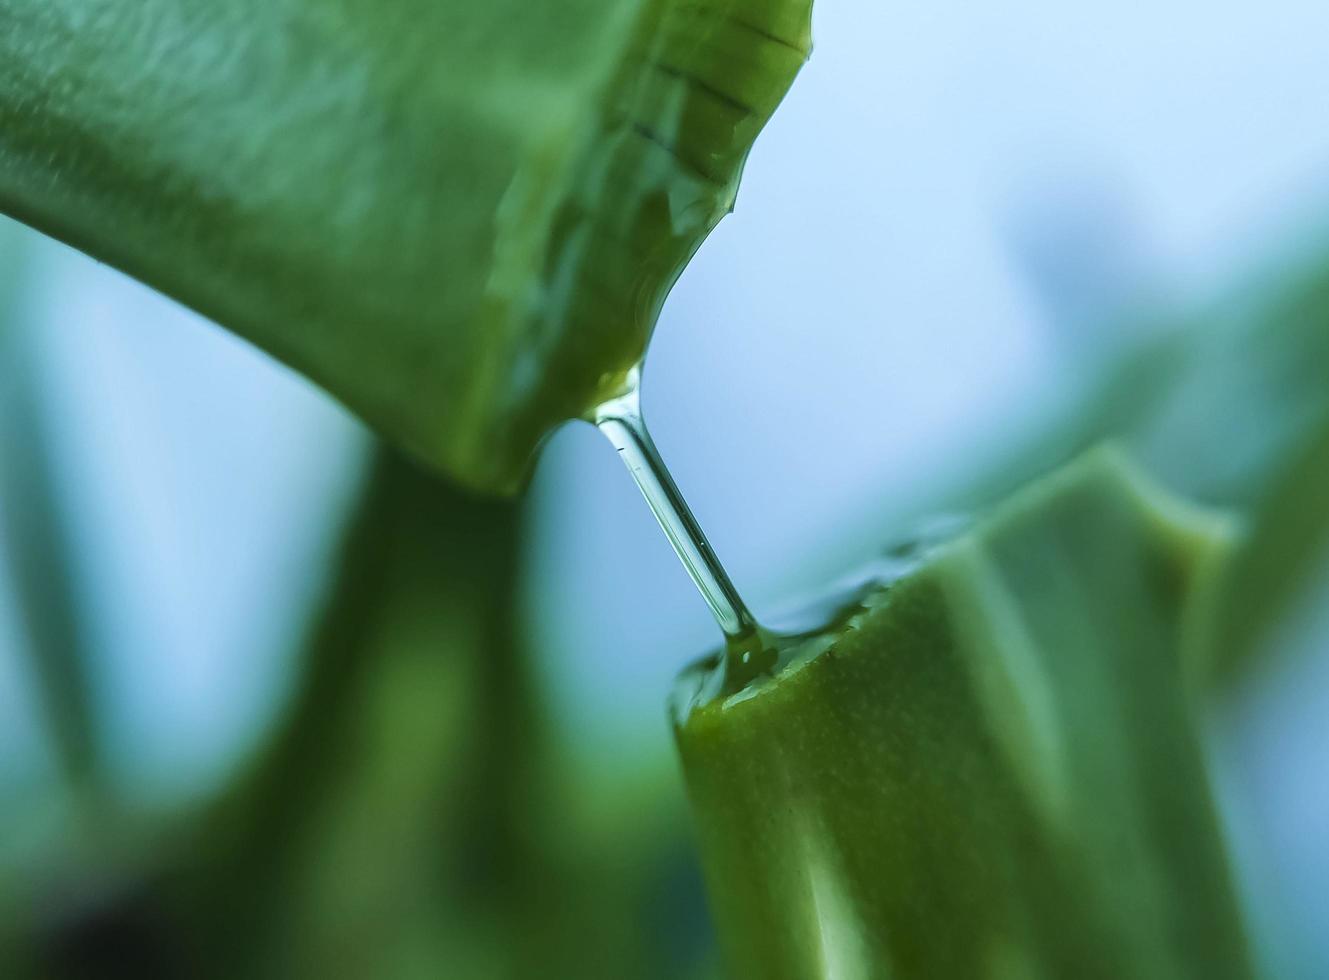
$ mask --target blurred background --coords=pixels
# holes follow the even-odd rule
[[[468,500],[388,456],[354,420],[305,382],[192,314],[68,249],[6,223],[0,233],[0,920],[13,963],[72,977],[115,959],[128,975],[715,976],[714,953],[663,705],[675,672],[718,641],[713,623],[607,443],[588,425],[568,425],[545,446],[528,498],[516,506]],[[1256,4],[1015,2],[991,8],[824,0],[815,17],[816,54],[753,153],[736,211],[702,249],[668,301],[649,358],[643,398],[659,447],[733,577],[759,615],[770,615],[875,550],[1078,406],[1104,369],[1247,284],[1318,255],[1329,210],[1328,5],[1302,0]],[[1274,977],[1329,977],[1329,611],[1329,561],[1323,559],[1260,663],[1213,713],[1213,759],[1263,963]]]

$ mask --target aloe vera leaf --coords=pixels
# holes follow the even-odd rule
[[[403,447],[462,482],[489,491],[519,485],[533,448],[552,425],[583,414],[614,390],[643,351],[666,292],[701,241],[732,205],[746,153],[810,51],[808,0],[252,0],[0,0],[0,208],[197,309],[315,380]]]
[[[1194,721],[1187,672],[1232,534],[1225,520],[1184,507],[1152,486],[1118,452],[1097,451],[1010,499],[973,530],[944,546],[866,605],[827,651],[747,692],[695,708],[676,731],[722,941],[735,977],[970,977],[1237,978],[1249,976],[1247,950]]]

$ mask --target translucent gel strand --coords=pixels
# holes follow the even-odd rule
[[[600,405],[592,419],[615,447],[680,559],[710,608],[730,646],[758,636],[758,625],[744,603],[662,461],[643,420],[639,394],[639,373],[634,369],[623,394]]]

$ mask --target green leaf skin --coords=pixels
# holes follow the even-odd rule
[[[808,0],[73,0],[0,0],[0,209],[146,282],[230,328],[321,384],[400,445],[472,488],[511,491],[520,484],[534,447],[552,425],[582,414],[616,390],[644,348],[666,293],[706,234],[732,206],[744,158],[810,50]]]
[[[1114,451],[1096,451],[1009,501],[986,522],[940,549],[868,602],[829,650],[745,693],[695,708],[676,733],[696,817],[712,902],[734,978],[781,978],[1105,978],[1218,980],[1249,977],[1247,953],[1193,718],[1186,667],[1228,543],[1227,523],[1164,498]]]

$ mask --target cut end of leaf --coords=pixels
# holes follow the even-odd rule
[[[535,446],[560,422],[585,416],[622,387],[623,380],[642,357],[668,292],[700,244],[732,208],[747,154],[810,53],[810,0],[653,0],[642,7],[617,67],[596,99],[588,137],[565,180],[538,247],[528,250],[534,264],[524,281],[525,301],[509,308],[508,344],[492,346],[487,384],[481,389],[475,414],[490,425],[456,429],[454,469],[479,475],[479,485],[518,487]],[[511,233],[520,239],[529,229],[514,226]]]
[[[493,0],[480,4],[455,0],[295,0],[274,5],[225,0],[184,8],[175,0],[100,5],[93,18],[78,3],[0,0],[0,208],[195,308],[307,375],[412,454],[475,490],[512,492],[521,484],[537,444],[557,423],[586,414],[642,355],[667,291],[710,229],[730,210],[746,154],[808,55],[810,0]]]

